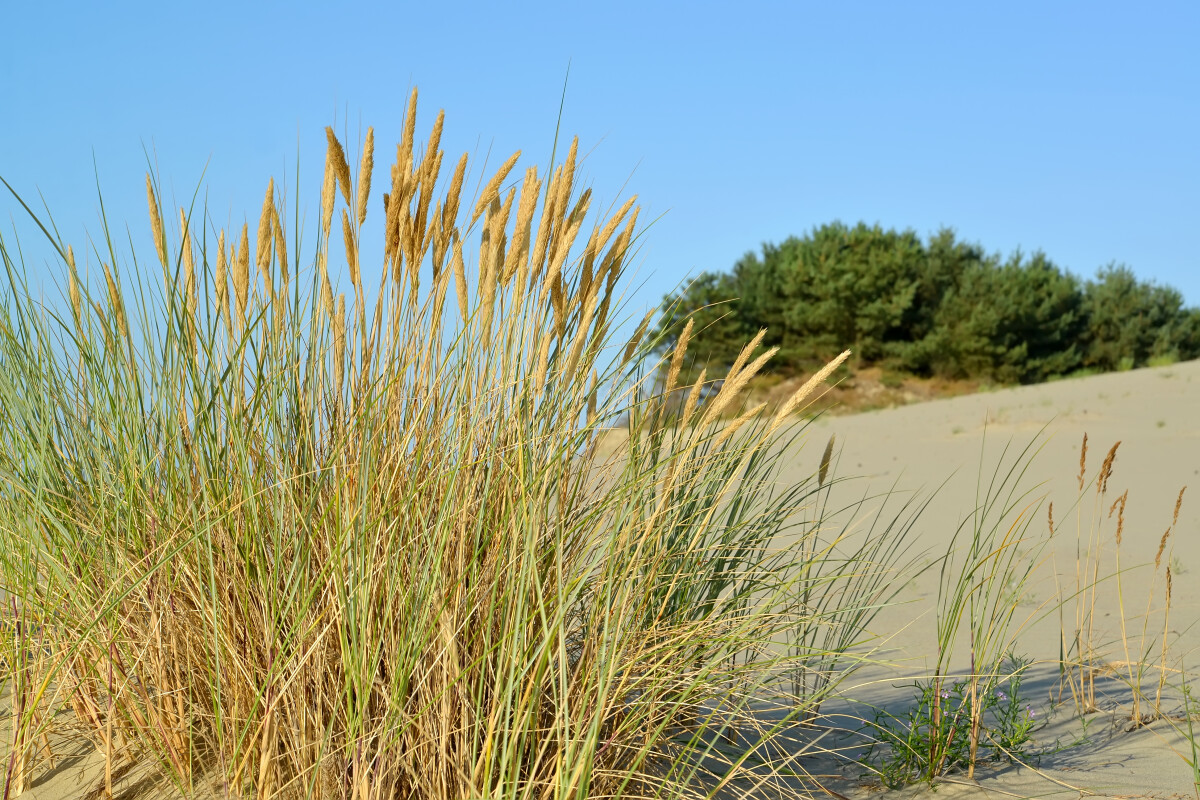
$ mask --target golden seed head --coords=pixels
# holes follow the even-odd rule
[[[820,386],[835,372],[837,368],[849,358],[851,351],[846,350],[827,364],[800,387],[779,410],[771,424],[768,433],[772,433],[781,426],[788,417]]]
[[[830,436],[822,455],[819,469],[818,480],[818,486],[824,486],[828,475],[835,442],[836,434]]]
[[[282,227],[280,218],[276,210],[272,208],[273,214],[274,245],[278,258],[281,275],[285,288],[289,280],[288,258],[285,233]]]
[[[357,287],[359,284],[359,276],[356,245],[354,239],[354,233],[350,222],[348,213],[343,208],[343,234],[347,263],[352,283]]]
[[[111,306],[115,315],[119,331],[122,336],[127,338],[128,332],[123,306],[120,294],[112,272],[107,264],[103,264],[107,287]]]
[[[154,237],[156,253],[164,270],[167,266],[166,246],[161,213],[154,192],[150,174],[146,173],[146,181],[147,197],[152,229],[152,233]]]
[[[184,290],[188,311],[194,313],[196,306],[196,285],[194,257],[186,215],[181,207],[180,212],[180,221],[182,234],[181,241],[181,253],[184,271]]]
[[[1108,513],[1110,519],[1115,511],[1118,513],[1118,518],[1115,536],[1115,541],[1118,546],[1122,544],[1122,539],[1124,519],[1124,513],[1129,493],[1127,489],[1125,492],[1114,501]]]
[[[694,413],[699,401],[699,395],[705,383],[707,375],[706,368],[702,368],[699,376],[691,388],[687,397],[680,423],[680,427],[686,429]]]
[[[472,216],[471,224],[472,226],[491,204],[494,198],[498,196],[500,186],[514,166],[521,155],[521,151],[517,151],[506,161],[489,181],[481,193]]]
[[[461,242],[455,233],[453,239],[452,269],[455,279],[456,291],[461,320],[465,324],[468,318],[468,287],[465,274],[465,267]]]
[[[751,408],[725,427],[715,441],[713,446],[718,448],[732,437],[739,429],[759,415],[766,406],[766,402],[762,402]]]
[[[443,235],[447,235],[449,231],[456,223],[461,198],[461,194],[468,162],[468,156],[465,152],[461,157],[457,165],[448,190],[446,194],[446,201],[442,214],[442,221]]]
[[[69,285],[69,297],[77,324],[81,318],[82,312],[82,303],[77,274],[75,258],[71,245],[68,245],[66,255],[67,262],[69,267],[68,277]]]
[[[694,319],[690,316],[676,343],[668,371],[664,394],[669,396],[674,389],[681,369],[688,345],[694,326]]]
[[[374,141],[373,126],[368,128],[358,176],[358,193],[357,197],[358,205],[357,223],[360,227],[365,223],[373,169],[373,159]]]
[[[1181,488],[1177,498],[1173,513],[1172,526],[1173,528],[1177,522],[1181,508],[1183,496],[1187,487],[1186,485]]]
[[[327,149],[321,197],[321,219],[323,239],[327,244],[331,229],[332,218],[334,210],[336,187],[336,178],[333,165],[331,151]]]
[[[1055,531],[1054,530],[1053,503],[1051,500],[1048,507],[1048,527],[1050,535],[1053,536]]]
[[[248,226],[244,222],[239,245],[234,264],[233,277],[233,282],[236,304],[239,320],[244,323],[246,319],[247,308],[249,296],[249,257]]]
[[[333,375],[336,387],[340,388],[344,374],[345,364],[345,353],[347,348],[345,326],[345,294],[339,294],[336,310],[333,316],[333,328],[332,332],[334,353]]]
[[[1078,481],[1080,492],[1083,489],[1086,471],[1087,443],[1088,439],[1085,431],[1082,441],[1079,464],[1080,468]]]
[[[352,205],[351,190],[351,179],[347,161],[343,147],[336,137],[332,128],[327,126],[326,131],[328,143],[328,151],[343,198],[347,206]]]
[[[1172,530],[1169,526],[1161,537],[1155,559],[1155,567],[1157,570],[1160,566],[1162,557]]]
[[[266,276],[271,256],[271,244],[273,239],[272,222],[274,212],[273,195],[274,191],[273,178],[271,178],[264,198],[257,235],[256,246],[256,266]]]
[[[1098,479],[1097,492],[1101,495],[1105,494],[1107,490],[1108,482],[1112,474],[1113,464],[1117,450],[1122,442],[1118,440],[1109,451],[1103,462]]]

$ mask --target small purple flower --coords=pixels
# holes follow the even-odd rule
[[[1028,704],[1026,707],[1026,711],[1030,719],[1036,718],[1036,713]]]
[[[998,700],[1002,701],[1006,701],[1008,699],[1006,694],[1001,690],[996,690],[995,694]]]
[[[945,700],[948,700],[950,697],[950,693],[946,690],[942,690],[940,693],[940,697]]]

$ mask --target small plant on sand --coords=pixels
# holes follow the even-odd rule
[[[1002,662],[1029,618],[1018,623],[1015,614],[1048,540],[1027,538],[1027,532],[1039,501],[1022,484],[1027,468],[1036,456],[1038,435],[1010,460],[1007,443],[985,484],[983,460],[987,437],[982,445],[976,483],[976,503],[973,511],[960,526],[941,561],[937,605],[937,652],[931,683],[930,721],[935,733],[929,737],[924,779],[932,782],[949,768],[950,754],[946,749],[954,740],[948,729],[956,724],[961,709],[943,708],[943,690],[950,681],[952,666],[962,644],[967,645],[968,669],[963,673],[968,701],[966,708],[967,775],[973,778],[978,748],[985,733],[986,687],[994,685],[1002,671]],[[961,642],[964,625],[967,641]]]
[[[1038,712],[1021,697],[1022,674],[1030,662],[1011,655],[1001,667],[1002,674],[989,675],[984,681],[960,680],[920,681],[915,684],[917,696],[910,710],[899,716],[878,709],[871,724],[872,741],[862,761],[876,771],[885,787],[893,789],[955,772],[971,772],[976,762],[1006,760],[1027,763],[1038,758],[1038,753],[1033,747],[1033,733],[1040,724]],[[976,728],[975,717],[982,719]]]

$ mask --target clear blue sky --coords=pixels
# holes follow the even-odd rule
[[[132,222],[136,245],[146,230],[143,146],[154,152],[166,189],[185,202],[200,184],[217,224],[255,220],[269,175],[293,187],[299,147],[302,206],[314,230],[326,123],[355,132],[374,124],[383,160],[399,138],[405,99],[414,84],[421,91],[420,129],[426,132],[438,108],[447,109],[446,159],[493,150],[493,166],[518,147],[532,164],[548,161],[565,73],[571,64],[562,127],[581,138],[585,178],[605,202],[636,191],[654,224],[641,255],[636,305],[654,304],[690,273],[726,269],[746,251],[835,219],[931,232],[946,225],[991,251],[1044,249],[1059,265],[1086,277],[1111,260],[1127,262],[1140,276],[1180,288],[1190,306],[1200,304],[1200,3],[652,3],[378,3],[339,12],[314,3],[47,3],[6,3],[0,66],[0,174],[27,196],[42,191],[67,239],[80,248],[84,227],[97,227],[94,156],[110,219]],[[17,215],[10,197],[0,209]]]

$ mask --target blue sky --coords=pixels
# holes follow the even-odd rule
[[[217,225],[256,220],[268,176],[284,181],[292,197],[299,149],[301,208],[314,231],[326,124],[355,134],[375,125],[381,163],[399,138],[405,99],[414,84],[421,94],[420,131],[445,107],[447,163],[465,151],[496,164],[518,147],[528,163],[547,163],[569,63],[563,130],[581,138],[584,178],[605,203],[638,193],[651,226],[639,259],[634,309],[652,305],[691,273],[727,269],[744,252],[836,219],[931,232],[945,225],[992,251],[1043,250],[1060,265],[1085,277],[1110,260],[1128,263],[1140,276],[1180,288],[1189,304],[1200,306],[1200,47],[1200,5],[1193,3],[849,3],[359,4],[347,12],[312,3],[36,3],[8,4],[0,69],[0,174],[26,196],[42,191],[65,237],[80,250],[85,228],[97,231],[96,163],[110,221],[131,221],[135,245],[145,245],[144,148],[152,151],[166,189],[184,203],[199,185]],[[46,264],[27,223],[17,222],[31,270]],[[0,209],[16,217],[16,203],[6,197]]]

